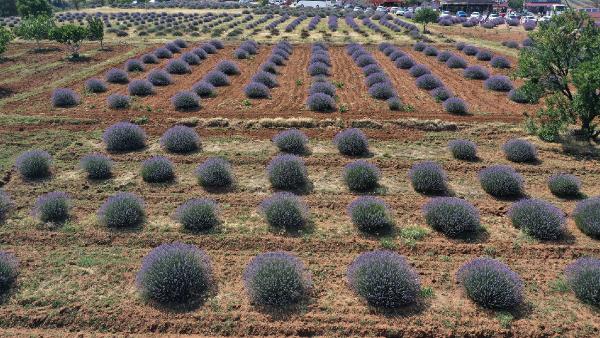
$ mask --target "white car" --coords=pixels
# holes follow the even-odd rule
[[[449,16],[451,15],[450,11],[442,11],[441,15],[444,16]]]
[[[401,9],[400,9],[396,11],[395,14],[401,16],[403,16],[405,14],[405,10]]]
[[[377,12],[385,12],[387,11],[386,7],[382,6],[378,6],[376,9]]]
[[[476,19],[480,18],[481,14],[478,12],[472,12],[470,16],[470,18],[478,18]]]
[[[496,13],[492,13],[487,17],[491,20],[491,19],[495,19],[499,17],[500,16]]]
[[[354,7],[353,11],[356,12],[362,11],[362,8],[357,6],[355,7]]]
[[[536,20],[535,16],[531,15],[527,15],[522,18],[522,22],[524,23],[530,21],[536,21]]]

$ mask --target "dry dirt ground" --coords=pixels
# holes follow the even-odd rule
[[[472,82],[403,46],[474,107],[472,116],[456,117],[443,112],[441,105],[415,87],[409,73],[395,68],[374,46],[368,47],[389,75],[402,100],[415,108],[407,112],[390,112],[384,104],[368,97],[362,75],[341,46],[330,47],[334,81],[343,83],[338,102],[347,106],[349,111],[321,115],[305,110],[309,45],[297,46],[278,78],[282,86],[273,90],[273,99],[244,105],[241,90],[272,48],[263,45],[255,59],[239,61],[242,73],[232,78],[232,86],[220,88],[217,97],[204,101],[202,110],[188,114],[171,110],[168,99],[176,91],[189,88],[222,58],[230,58],[234,46],[228,46],[193,69],[193,74],[177,76],[174,85],[158,89],[157,95],[137,100],[133,109],[116,112],[106,109],[106,94],[82,95],[83,103],[74,109],[50,109],[49,98],[52,84],[60,83],[81,92],[84,79],[103,75],[108,68],[121,66],[127,58],[147,52],[158,46],[121,46],[93,57],[89,64],[62,64],[59,52],[30,56],[22,44],[10,50],[0,70],[5,76],[0,87],[14,91],[0,101],[0,184],[15,200],[17,207],[0,230],[1,249],[14,252],[22,264],[17,286],[0,307],[0,326],[7,336],[28,334],[50,336],[86,334],[102,335],[197,334],[205,335],[384,336],[508,336],[531,337],[566,336],[592,337],[599,335],[598,310],[582,304],[565,288],[562,271],[571,260],[584,255],[600,256],[600,243],[582,234],[569,219],[567,239],[557,242],[539,242],[526,236],[512,226],[506,214],[512,201],[493,199],[480,188],[476,172],[492,164],[508,164],[499,147],[511,137],[526,137],[538,146],[541,162],[535,165],[512,164],[525,178],[527,196],[546,199],[570,214],[577,201],[556,199],[546,188],[546,179],[555,172],[567,172],[580,176],[586,196],[600,195],[598,156],[594,149],[585,154],[565,151],[564,145],[543,143],[522,133],[522,112],[536,108],[512,104],[506,97],[487,92],[479,82]],[[198,310],[182,313],[166,312],[147,305],[136,294],[134,279],[144,255],[159,244],[175,241],[191,242],[206,250],[213,261],[218,288]],[[296,123],[310,138],[311,154],[304,157],[314,189],[303,197],[310,207],[312,226],[298,234],[278,233],[268,228],[257,209],[259,202],[271,194],[264,167],[277,152],[270,140],[281,128]],[[376,193],[390,205],[397,223],[393,232],[379,237],[363,236],[353,227],[344,209],[357,196],[348,191],[341,177],[342,167],[353,159],[340,155],[330,141],[337,131],[349,125],[361,125],[371,141],[372,156],[366,159],[382,169],[382,186]],[[420,305],[394,313],[383,313],[370,307],[348,289],[345,276],[348,264],[361,252],[384,247],[402,253],[417,270],[427,293]],[[251,256],[273,250],[287,250],[299,255],[313,275],[314,289],[310,299],[296,311],[278,315],[257,310],[245,296],[241,275]],[[420,208],[429,198],[413,191],[406,175],[413,163],[435,159],[447,170],[453,195],[467,199],[480,210],[484,230],[471,240],[450,240],[426,226]],[[512,313],[486,311],[468,300],[453,277],[458,267],[471,258],[488,255],[508,263],[526,281],[526,305]],[[92,151],[105,152],[100,135],[106,126],[122,119],[137,120],[149,134],[148,148],[138,152],[110,155],[115,162],[115,178],[91,183],[77,167],[79,158]],[[140,194],[147,204],[148,222],[141,230],[125,232],[107,230],[97,223],[96,212],[102,201],[119,190]],[[198,234],[185,233],[171,218],[176,207],[190,197],[210,197],[219,202],[223,224],[213,232]],[[236,178],[236,189],[225,193],[209,193],[198,185],[192,172],[199,163],[211,156],[225,156],[231,161]],[[74,201],[73,218],[59,227],[38,223],[29,213],[37,195],[56,190],[68,192]],[[172,124],[183,119],[195,122],[203,144],[202,151],[188,155],[168,155],[159,147],[158,138]],[[22,181],[12,166],[18,153],[33,148],[48,150],[54,158],[52,179],[34,183]],[[168,156],[176,165],[177,180],[170,184],[147,184],[139,176],[140,162],[156,153]],[[446,149],[447,141],[461,137],[478,143],[481,161],[463,162],[453,159]],[[55,60],[59,65],[21,75],[13,67],[32,68],[37,59],[40,67]],[[445,122],[417,123],[408,118],[441,119]],[[110,93],[126,91],[124,86],[110,85]],[[277,117],[283,120],[259,120]]]

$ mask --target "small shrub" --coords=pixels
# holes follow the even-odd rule
[[[369,196],[363,196],[356,199],[349,204],[347,211],[354,225],[361,231],[368,233],[380,233],[390,229],[393,225],[393,218],[387,204],[380,198]]]
[[[269,87],[268,87],[262,83],[256,82],[252,82],[250,83],[244,87],[244,92],[246,96],[246,97],[254,99],[263,99],[270,98],[270,91]]]
[[[434,89],[429,92],[430,94],[436,101],[443,102],[452,97],[453,97],[453,93],[448,89],[442,86],[441,86]]]
[[[450,68],[455,69],[463,68],[463,69],[467,67],[467,62],[462,58],[458,56],[451,56],[446,62],[446,66]]]
[[[157,58],[162,59],[169,59],[173,57],[173,53],[167,49],[163,47],[156,49],[154,53],[154,54]]]
[[[453,56],[453,55],[454,54],[449,51],[443,51],[439,53],[438,54],[436,58],[439,62],[444,62],[444,63]]]
[[[171,102],[174,108],[178,110],[185,111],[194,110],[200,108],[200,98],[194,92],[188,91],[180,91],[171,98]]]
[[[422,42],[418,42],[414,44],[413,49],[416,51],[422,52],[423,51],[428,47],[427,44],[426,44]]]
[[[333,142],[337,147],[340,153],[344,155],[351,156],[363,156],[369,154],[369,149],[368,140],[366,136],[360,129],[354,128],[349,128],[339,132],[334,138]]]
[[[438,163],[431,161],[423,161],[425,162],[420,162],[413,165],[408,174],[412,185],[415,191],[426,194],[436,194],[445,193],[447,190],[447,186],[446,182],[447,176],[444,170]]]
[[[308,216],[308,208],[297,195],[287,192],[278,192],[263,201],[260,207],[266,221],[271,227],[291,230],[295,230],[301,228],[306,224]]]
[[[300,131],[296,129],[290,129],[281,132],[274,137],[273,141],[279,149],[281,151],[287,153],[299,155],[306,154],[308,151],[307,142],[308,144],[308,139],[305,134]]]
[[[51,99],[53,107],[63,108],[67,108],[75,106],[80,103],[80,98],[78,94],[72,90],[67,88],[56,88],[52,93]]]
[[[183,54],[182,53],[181,60],[185,62],[189,65],[199,65],[201,62],[201,60],[199,56],[192,52],[187,52]]]
[[[489,194],[495,197],[504,198],[508,198],[521,196],[523,193],[523,179],[512,167],[504,165],[494,165],[479,171],[479,177],[480,183],[483,189]]]
[[[146,96],[153,95],[155,92],[153,84],[150,81],[141,79],[137,79],[128,84],[128,91],[130,95],[137,96]]]
[[[241,49],[236,49],[233,54],[236,59],[246,59],[249,57],[249,53],[245,50]]]
[[[158,58],[156,55],[152,54],[145,54],[141,57],[141,61],[145,64],[158,64],[159,62]]]
[[[131,105],[131,100],[129,96],[120,94],[112,94],[107,97],[107,104],[109,108],[114,109],[126,109],[130,107]]]
[[[177,44],[170,42],[172,43],[169,43],[165,44],[164,48],[168,49],[169,51],[173,53],[177,53],[181,52],[181,46],[180,48]]]
[[[143,259],[141,268],[136,277],[136,285],[142,297],[149,301],[163,306],[174,307],[185,306],[199,303],[214,283],[211,262],[205,252],[190,244],[176,243],[163,244],[155,248]]]
[[[414,269],[408,263],[404,257],[394,252],[385,250],[378,250],[361,254],[354,260],[348,268],[347,275],[348,282],[353,291],[366,300],[372,306],[384,308],[397,308],[409,305],[417,302],[420,290],[420,284],[418,275]]]
[[[424,216],[427,224],[437,231],[441,232],[447,236],[452,237],[459,237],[476,231],[480,226],[480,219],[478,210],[471,204],[464,199],[453,197],[436,197],[427,202],[423,208]]]
[[[112,177],[112,166],[113,164],[109,157],[105,155],[97,153],[93,153],[85,156],[80,160],[80,167],[86,172],[89,179],[106,179]]]
[[[565,269],[566,280],[569,286],[574,292],[577,298],[585,303],[593,305],[597,307],[600,306],[600,260],[595,258],[588,257],[584,257],[576,260],[570,264]]]
[[[88,79],[85,83],[85,90],[90,93],[102,93],[107,91],[108,89],[106,85],[102,80],[95,78],[90,78],[92,79]]]
[[[369,95],[376,99],[382,100],[386,100],[395,96],[396,96],[396,94],[392,86],[389,82],[385,81],[387,82],[382,82],[376,83],[373,85],[368,89]]]
[[[173,83],[172,79],[168,72],[162,69],[157,69],[153,70],[148,74],[147,79],[150,83],[156,86],[165,86],[169,85]]]
[[[134,59],[130,59],[132,60],[128,60],[125,64],[125,70],[128,72],[143,72],[145,68],[143,63],[141,61]]]
[[[477,160],[477,147],[475,143],[469,140],[459,139],[449,141],[448,146],[454,158],[461,160],[469,161],[473,161]]]
[[[463,53],[470,56],[476,55],[479,51],[480,50],[476,47],[470,45],[466,45],[462,50]]]
[[[316,82],[311,85],[311,86],[309,90],[309,94],[322,93],[328,95],[332,97],[335,97],[336,91],[335,86],[328,82]]]
[[[238,75],[240,74],[240,70],[236,63],[233,62],[228,60],[222,60],[215,68],[215,69],[227,75]]]
[[[120,122],[107,128],[103,134],[103,140],[106,145],[108,151],[132,151],[141,149],[145,147],[146,135],[143,129],[137,125],[127,122]]]
[[[180,59],[176,59],[169,61],[166,66],[166,71],[171,74],[184,74],[191,73],[191,69],[188,64],[184,61]]]
[[[11,253],[4,251],[0,251],[0,294],[5,295],[14,285],[19,272],[19,265],[18,261],[15,256]]]
[[[431,74],[424,74],[416,79],[416,86],[422,89],[429,90],[444,86],[440,79],[435,76]]]
[[[274,88],[274,87],[278,86],[277,80],[276,79],[274,75],[268,72],[263,71],[259,71],[252,77],[251,81],[261,83],[270,88]]]
[[[530,104],[537,103],[538,99],[533,96],[534,95],[529,94],[524,90],[521,88],[513,88],[513,89],[509,91],[508,96],[511,101],[522,104]]]
[[[336,110],[335,100],[330,96],[326,94],[322,93],[314,93],[309,96],[307,100],[307,104],[309,109],[313,111],[320,112],[332,112]]]
[[[176,153],[189,153],[200,149],[201,144],[199,136],[193,128],[181,125],[176,125],[167,130],[162,136],[160,140],[160,143],[163,148],[169,152]]]
[[[438,55],[438,51],[435,47],[431,46],[427,46],[423,51],[423,53],[427,56],[436,56]]]
[[[397,68],[402,69],[408,69],[412,68],[415,64],[415,62],[408,56],[403,56],[396,59],[395,64]]]
[[[502,147],[505,154],[506,158],[510,161],[518,163],[530,163],[538,161],[537,155],[537,151],[534,145],[526,140],[518,139],[511,139],[505,143]]]
[[[480,66],[470,66],[466,68],[465,69],[463,73],[463,74],[465,78],[476,80],[485,80],[489,78],[489,72],[484,68]]]
[[[468,297],[481,306],[486,308],[507,310],[519,306],[523,300],[523,282],[519,275],[512,271],[506,264],[491,258],[475,258],[461,267],[457,272],[456,277],[458,281],[464,288]]]
[[[214,86],[210,83],[203,80],[204,81],[200,81],[193,85],[192,90],[195,93],[201,98],[205,98],[212,97],[216,96],[217,92],[215,86]]]
[[[271,160],[267,167],[267,171],[270,183],[274,189],[289,190],[302,190],[306,188],[309,183],[307,171],[303,160],[297,156],[289,154],[278,155],[278,156]]]
[[[492,67],[497,68],[506,69],[511,67],[511,64],[509,60],[504,57],[500,56],[495,56],[491,59],[490,63]]]
[[[389,98],[387,101],[389,109],[393,111],[399,111],[403,109],[403,104],[399,97],[396,96]]]
[[[223,49],[224,47],[224,46],[223,42],[219,40],[214,39],[209,41],[209,43],[215,47],[217,49]]]
[[[141,176],[145,182],[154,183],[160,183],[172,181],[175,178],[175,174],[172,162],[166,158],[161,156],[155,156],[146,160],[142,163]]]
[[[409,72],[413,77],[417,78],[421,76],[426,74],[430,74],[431,72],[427,66],[421,64],[417,64],[410,68]]]
[[[460,98],[456,97],[453,97],[446,99],[443,104],[444,109],[449,113],[454,114],[463,115],[468,113],[468,108],[465,102]]]
[[[98,216],[100,223],[109,228],[115,228],[119,229],[128,228],[132,228],[140,226],[145,222],[146,217],[145,208],[143,200],[134,194],[123,192],[119,192],[109,197],[100,208],[98,212]]]
[[[600,238],[600,196],[588,198],[578,203],[572,215],[576,225],[582,232],[591,237],[596,238]]]
[[[230,82],[227,76],[227,75],[222,72],[217,70],[213,70],[213,71],[208,72],[203,79],[206,82],[216,87],[227,86],[231,83]]]
[[[129,80],[127,73],[123,70],[121,69],[113,68],[108,71],[107,72],[105,76],[106,81],[110,83],[121,84],[126,84],[130,81]]]
[[[484,50],[480,50],[476,55],[477,60],[484,61],[489,61],[492,59],[493,55],[490,51]]]
[[[21,153],[16,160],[16,168],[23,178],[27,180],[34,180],[48,178],[51,174],[51,170],[50,168],[52,160],[51,156],[45,151],[39,150],[32,150]]]
[[[504,92],[508,92],[513,89],[513,85],[509,78],[507,76],[501,75],[496,75],[489,77],[484,83],[486,89],[494,91]]]
[[[375,165],[363,160],[359,160],[345,165],[343,176],[345,182],[350,190],[359,192],[370,191],[374,189],[378,186],[378,182],[380,175],[380,171]]]
[[[6,220],[9,213],[12,209],[14,206],[14,204],[9,195],[9,194],[4,191],[4,190],[0,189],[0,223],[1,223]]]
[[[49,222],[60,223],[66,221],[69,217],[71,206],[71,204],[67,193],[55,191],[40,196],[36,201],[33,211],[33,215],[38,218],[42,222]]]
[[[309,294],[311,286],[311,277],[309,272],[305,268],[303,264],[297,257],[285,252],[268,252],[254,257],[250,262],[244,271],[243,275],[244,285],[247,293],[252,303],[260,306],[275,307],[285,307],[298,303]]]
[[[229,162],[222,158],[214,157],[208,159],[200,165],[198,167],[195,172],[199,184],[206,188],[227,188],[232,186],[234,181],[233,174]]]
[[[201,199],[195,198],[186,201],[176,209],[175,216],[176,220],[182,225],[184,229],[191,231],[203,231],[211,229],[219,225],[220,221],[218,207],[215,201],[207,199]]]
[[[537,199],[523,199],[513,204],[508,213],[514,227],[521,229],[525,233],[541,240],[553,240],[561,238],[565,232],[565,217],[562,211],[548,202]]]
[[[310,76],[318,76],[320,75],[325,76],[329,76],[330,74],[329,68],[330,68],[327,64],[320,62],[317,62],[310,64],[308,68],[308,72]]]
[[[549,189],[552,193],[558,197],[568,198],[575,197],[580,195],[581,182],[576,176],[568,174],[556,174],[551,176],[548,181],[548,185]]]

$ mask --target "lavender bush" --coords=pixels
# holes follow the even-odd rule
[[[115,124],[114,124],[105,130],[102,137],[105,144],[106,144],[107,150],[112,151],[132,151],[141,149],[145,147],[146,135],[143,129],[137,125],[127,122],[120,122]]]
[[[228,188],[232,186],[234,182],[234,179],[231,167],[228,161],[222,158],[216,157],[208,159],[196,168],[196,176],[199,184],[206,188]]]
[[[453,197],[436,197],[427,202],[423,208],[423,213],[427,224],[437,231],[441,232],[447,236],[452,237],[461,237],[475,232],[480,226],[480,219],[478,210],[471,204],[464,199]]]
[[[42,222],[47,222],[60,223],[65,221],[70,217],[71,203],[69,197],[65,192],[55,191],[39,196],[35,203],[32,214]]]
[[[143,200],[136,195],[125,192],[120,192],[111,196],[103,203],[98,212],[98,218],[101,224],[109,228],[122,229],[139,227],[145,222],[146,218],[145,206]]]
[[[565,274],[566,280],[569,286],[574,292],[577,298],[586,303],[596,306],[600,306],[600,260],[595,258],[588,257],[584,257],[576,260],[570,264],[565,268]]]
[[[219,225],[220,223],[218,206],[215,201],[208,199],[193,198],[186,201],[177,208],[175,212],[175,219],[182,225],[184,229],[191,231],[203,231],[211,229]]]
[[[112,166],[113,164],[109,157],[105,155],[97,153],[93,153],[85,156],[80,160],[80,167],[86,172],[89,179],[106,179],[112,177]]]
[[[47,178],[51,175],[51,171],[50,167],[52,162],[51,156],[45,151],[35,149],[21,153],[17,158],[15,163],[17,171],[18,171],[24,180],[34,180]]]
[[[579,202],[573,212],[572,216],[578,228],[587,235],[594,238],[600,238],[600,195],[595,197],[589,198]]]
[[[306,188],[309,183],[307,171],[303,159],[297,156],[289,154],[278,155],[278,156],[271,160],[267,167],[267,173],[272,187],[276,189],[287,190],[301,190]]]

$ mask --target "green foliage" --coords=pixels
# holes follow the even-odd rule
[[[35,40],[37,45],[37,49],[41,49],[40,42],[42,40],[49,39],[50,35],[50,31],[55,27],[55,23],[53,18],[49,16],[44,16],[40,15],[40,16],[31,17],[27,18],[20,23],[16,30],[16,35],[23,39],[28,40]]]
[[[50,35],[51,39],[63,44],[67,45],[70,52],[72,58],[79,58],[79,50],[82,42],[88,37],[89,33],[88,29],[82,26],[71,24],[66,24],[64,25],[55,27],[51,30]]]
[[[531,46],[520,50],[519,65],[516,75],[526,80],[527,92],[535,97],[545,93],[550,94],[546,100],[546,107],[529,119],[528,123],[529,129],[545,140],[554,140],[572,123],[580,122],[583,134],[590,138],[596,138],[600,134],[592,123],[593,119],[600,114],[600,94],[597,90],[600,83],[600,30],[585,12],[569,11],[559,16],[554,16],[550,21],[539,24],[539,29],[528,34],[533,43]]]
[[[509,7],[516,10],[519,10],[523,8],[524,1],[522,0],[509,0],[508,3]]]
[[[16,0],[4,0],[0,1],[0,17],[3,17],[14,16],[18,15],[16,4]]]
[[[104,33],[104,25],[103,21],[99,18],[95,17],[88,17],[87,21],[88,23],[88,39],[91,41],[99,41],[101,46],[102,49],[103,47]]]
[[[423,31],[425,34],[426,30],[426,26],[428,23],[432,23],[437,22],[438,16],[439,18],[439,13],[433,9],[428,7],[426,8],[422,8],[415,12],[414,18],[413,18],[415,22],[423,24]]]
[[[48,1],[49,0],[17,0],[16,5],[18,13],[23,17],[28,18],[26,17],[47,16],[52,16],[52,7]]]
[[[8,44],[13,38],[13,34],[7,29],[3,27],[0,27],[0,55],[4,53],[6,51]]]

